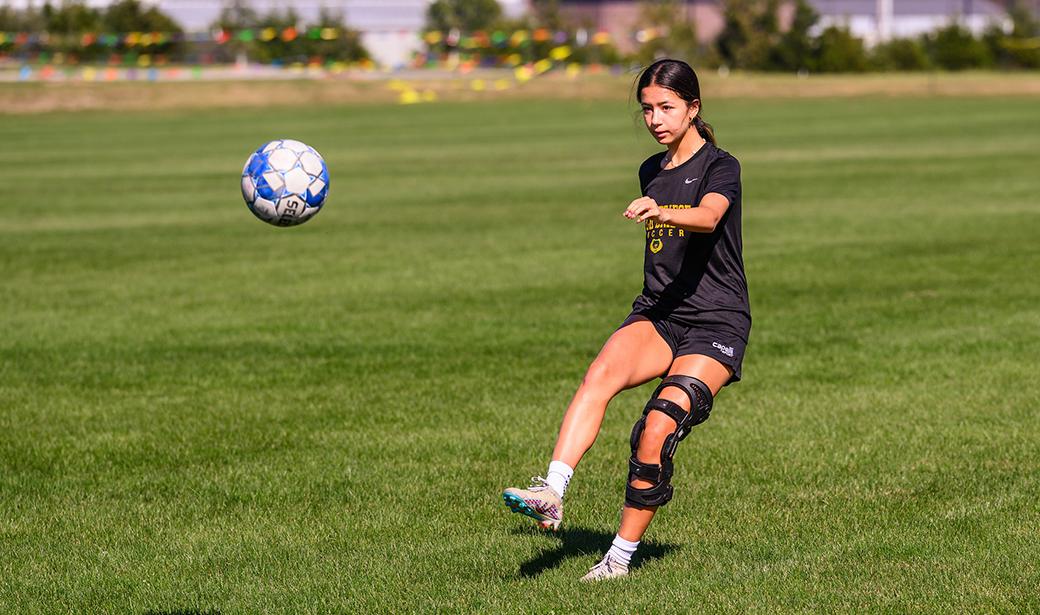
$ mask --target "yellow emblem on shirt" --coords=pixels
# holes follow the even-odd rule
[[[670,224],[665,224],[649,219],[645,222],[646,234],[647,239],[650,240],[649,247],[652,253],[657,254],[663,247],[663,238],[668,237],[685,237],[685,230]],[[692,205],[684,204],[667,204],[658,206],[662,209],[689,209]]]

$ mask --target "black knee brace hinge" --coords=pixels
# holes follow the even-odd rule
[[[626,504],[637,507],[661,506],[669,502],[674,491],[670,482],[673,471],[672,459],[679,442],[687,436],[692,428],[708,419],[713,401],[712,393],[706,384],[694,377],[676,375],[664,378],[645,407],[642,416],[635,424],[631,437],[632,456],[629,461],[630,470],[626,492]],[[639,441],[646,424],[647,417],[652,410],[664,413],[677,423],[676,431],[665,438],[660,456],[660,464],[647,464],[639,461],[637,457]],[[691,400],[691,411],[687,413],[676,403],[658,397],[666,387],[674,387],[683,391]],[[654,483],[649,488],[632,487],[631,482],[638,478]]]

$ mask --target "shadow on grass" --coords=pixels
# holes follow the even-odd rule
[[[519,575],[527,578],[534,577],[546,571],[557,567],[568,558],[592,555],[598,560],[610,547],[615,534],[579,527],[567,527],[558,534],[547,534],[557,539],[558,543],[554,548],[546,549],[520,566]],[[675,544],[664,543],[642,542],[631,566],[632,571],[650,561],[662,558],[678,548]],[[536,535],[543,536],[547,535],[544,531],[534,528],[518,529],[513,530],[514,534]]]

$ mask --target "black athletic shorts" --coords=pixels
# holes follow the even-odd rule
[[[705,355],[715,359],[730,369],[732,374],[729,384],[740,380],[742,363],[747,343],[745,339],[747,335],[741,336],[734,327],[713,325],[709,326],[698,326],[681,324],[665,319],[656,318],[639,311],[635,311],[623,322],[622,327],[640,320],[647,320],[651,322],[659,334],[672,350],[673,359],[681,356],[695,354]]]

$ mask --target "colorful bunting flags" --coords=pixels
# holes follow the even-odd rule
[[[214,61],[206,52],[195,53],[193,65],[186,68],[171,67],[181,56],[170,59],[168,45],[172,43],[213,44],[217,45],[287,43],[300,39],[315,41],[333,41],[344,35],[348,30],[334,27],[282,28],[268,26],[261,28],[196,32],[93,32],[70,34],[39,32],[0,32],[0,59],[10,54],[24,64],[17,73],[20,80],[80,79],[90,81],[183,79],[203,77],[203,66],[209,67]],[[566,67],[566,76],[574,77],[585,69],[573,59],[590,57],[577,50],[591,46],[614,44],[609,32],[582,29],[567,31],[537,28],[529,29],[464,32],[457,30],[421,32],[420,38],[429,48],[427,53],[417,53],[412,68],[431,67],[466,75],[478,68],[495,66],[510,68],[510,79],[484,80],[476,79],[469,82],[473,91],[500,91],[531,80],[558,67]],[[335,75],[347,69],[347,64],[313,58],[309,64],[294,63],[288,67],[290,72],[316,70]],[[421,90],[405,88],[401,90],[402,100],[421,102],[431,99],[431,95]],[[79,62],[77,49],[91,52],[89,56],[108,66],[75,68]],[[643,30],[632,34],[640,41],[662,35],[660,30]],[[371,61],[350,66],[366,70],[375,69]],[[281,68],[282,60],[273,60],[272,65]]]
[[[302,36],[312,40],[336,40],[346,32],[343,28],[327,27],[311,27],[303,32],[292,26],[281,29],[271,27],[235,30],[218,30],[202,32],[127,32],[123,33],[95,32],[68,34],[41,32],[0,32],[0,49],[6,46],[15,47],[57,45],[67,47],[77,43],[82,47],[97,45],[109,47],[149,47],[181,42],[226,44],[232,40],[242,42],[268,42],[278,39],[288,43]],[[581,47],[587,44],[605,45],[614,43],[611,34],[605,31],[598,31],[591,34],[585,29],[578,29],[574,33],[540,28],[532,31],[527,30],[461,33],[455,29],[448,32],[430,31],[422,33],[421,38],[427,44],[432,46],[441,44],[468,49],[502,48],[508,46],[516,48],[526,44],[551,42],[558,47],[569,43]],[[662,34],[653,28],[632,33],[636,40],[643,41],[658,37]]]

